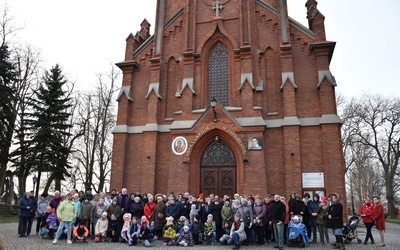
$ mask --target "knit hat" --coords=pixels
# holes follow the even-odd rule
[[[189,230],[189,227],[188,226],[184,226],[183,228],[185,231]]]
[[[103,212],[102,215],[103,216],[107,216],[107,212]]]
[[[324,196],[322,196],[321,199],[321,203],[326,203],[327,202],[327,198]]]
[[[54,209],[52,209],[50,213],[51,214],[52,213],[56,214],[56,210]]]
[[[200,193],[199,196],[200,199],[204,199],[204,194],[202,193]]]
[[[117,198],[113,198],[112,202],[117,202]]]
[[[191,209],[196,209],[196,205],[194,204],[192,204],[191,207]]]
[[[213,216],[214,215],[210,214],[206,217],[210,218],[209,217],[213,218]]]

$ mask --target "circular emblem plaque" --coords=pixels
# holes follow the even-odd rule
[[[187,145],[187,141],[185,137],[179,136],[174,139],[171,146],[173,152],[177,155],[181,155],[185,153],[187,149],[188,143]]]

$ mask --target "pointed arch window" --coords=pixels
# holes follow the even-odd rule
[[[209,78],[208,76],[209,82],[209,102],[214,96],[223,106],[229,106],[229,54],[227,49],[222,43],[217,43],[212,49],[210,54],[209,61]]]
[[[224,142],[217,140],[219,141],[215,141],[208,146],[203,155],[201,161],[201,166],[236,166],[236,160],[234,155],[231,149]]]

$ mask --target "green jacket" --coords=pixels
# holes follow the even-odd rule
[[[76,208],[74,202],[70,200],[65,200],[58,206],[57,211],[57,217],[63,221],[68,222],[73,221],[73,220],[76,216]]]

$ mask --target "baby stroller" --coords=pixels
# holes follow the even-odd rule
[[[349,244],[353,239],[357,239],[357,241],[360,245],[362,242],[362,240],[358,238],[357,227],[361,219],[357,216],[352,216],[346,224],[342,231],[342,235],[344,239],[344,243],[347,244]]]
[[[291,247],[302,247],[300,248],[307,246],[309,242],[309,238],[308,238],[306,226],[302,223],[302,216],[300,215],[293,215],[289,223],[287,231],[288,246]]]

